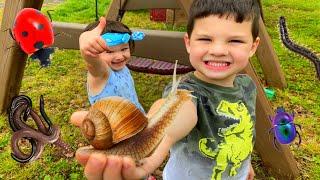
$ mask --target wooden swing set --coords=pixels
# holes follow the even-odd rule
[[[0,108],[1,112],[5,112],[12,98],[19,94],[22,79],[24,70],[26,64],[27,56],[18,46],[14,47],[15,43],[7,30],[13,27],[14,20],[17,13],[23,8],[30,8],[41,9],[44,0],[6,0],[1,27],[0,38],[0,70],[1,74],[0,81],[1,86],[0,93]],[[175,32],[154,30],[138,29],[145,32],[146,36],[144,40],[136,43],[134,55],[138,61],[135,63],[131,63],[131,69],[146,72],[165,74],[160,72],[168,72],[171,68],[170,64],[179,59],[181,73],[190,71],[190,66],[187,53],[183,41],[184,32]],[[251,64],[243,71],[250,75],[257,85],[258,97],[257,96],[256,115],[257,119],[256,126],[257,131],[255,149],[259,154],[264,164],[275,177],[282,179],[293,179],[299,175],[299,173],[296,162],[288,146],[283,145],[279,145],[279,150],[275,149],[272,142],[269,138],[268,131],[272,126],[268,117],[274,115],[274,111],[264,93],[263,87],[260,82]],[[261,42],[256,54],[262,69],[267,85],[279,88],[285,88],[286,84],[276,53],[275,53],[269,36],[261,18],[260,21],[260,34]],[[119,20],[119,10],[123,13],[127,11],[143,9],[157,9],[161,8],[168,9],[179,9],[184,11],[188,15],[188,10],[193,0],[112,0],[106,15],[107,20]],[[63,32],[72,36],[66,39],[62,36],[56,36],[54,46],[63,49],[79,49],[78,39],[86,24],[56,22],[52,22],[55,33]],[[156,64],[152,64],[158,61],[153,61],[148,64],[149,59],[156,60],[161,60]],[[165,66],[161,65],[160,61],[165,61]]]

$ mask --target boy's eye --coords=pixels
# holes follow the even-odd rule
[[[211,39],[207,38],[200,38],[197,40],[202,41],[211,41]]]
[[[230,40],[231,43],[243,43],[243,41],[241,40]]]

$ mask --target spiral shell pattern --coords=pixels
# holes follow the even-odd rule
[[[146,127],[148,120],[142,112],[132,103],[130,101],[120,97],[110,97],[103,100],[96,102],[90,109],[88,114],[83,122],[82,127],[82,131],[85,136],[96,149],[108,149],[114,144],[118,143],[123,140],[131,137],[135,135]]]

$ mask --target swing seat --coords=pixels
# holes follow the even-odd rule
[[[174,63],[172,63],[164,61],[154,60],[140,57],[132,56],[130,61],[127,63],[127,67],[131,70],[133,71],[146,73],[164,75],[172,75],[174,70]],[[187,73],[191,71],[194,71],[193,67],[179,64],[178,63],[176,73],[179,74],[183,74]]]

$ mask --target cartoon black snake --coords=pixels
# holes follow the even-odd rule
[[[13,159],[21,163],[27,163],[35,160],[40,157],[46,143],[52,143],[56,145],[62,149],[65,156],[69,157],[73,157],[74,153],[72,149],[64,142],[60,138],[60,130],[58,126],[53,125],[44,110],[44,103],[43,96],[40,97],[40,113],[44,120],[44,123],[41,118],[32,108],[32,102],[29,96],[21,95],[14,98],[9,109],[9,114],[8,118],[11,129],[14,131],[13,135],[11,139],[11,147],[13,152],[11,155]],[[21,150],[19,141],[23,139],[28,140],[31,145],[31,154],[26,154]],[[27,124],[27,122],[31,117],[36,124],[37,128],[32,127],[32,126]]]

